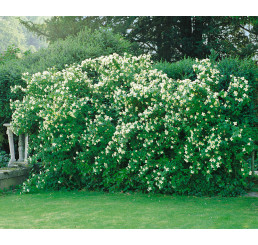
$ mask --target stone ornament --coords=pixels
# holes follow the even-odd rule
[[[22,134],[17,136],[19,137],[18,144],[18,148],[19,158],[16,162],[15,156],[14,137],[14,133],[11,127],[11,123],[7,123],[2,126],[8,127],[7,128],[7,132],[9,144],[9,146],[11,158],[9,162],[8,167],[12,167],[20,165],[25,165],[27,164],[28,156],[28,134]]]

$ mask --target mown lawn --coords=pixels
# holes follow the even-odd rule
[[[236,229],[241,228],[250,228],[254,229],[258,228],[258,198],[254,197],[244,197],[230,198],[216,197],[212,198],[206,197],[178,197],[160,195],[134,194],[124,194],[122,193],[110,194],[98,192],[77,192],[53,192],[21,195],[17,194],[8,194],[0,195],[0,228],[25,228],[29,229],[36,228],[47,228],[56,229],[67,228],[71,229],[75,228],[90,229],[126,228],[135,229],[150,229],[197,228],[201,229],[208,228],[232,228]]]

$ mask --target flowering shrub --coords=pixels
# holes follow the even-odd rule
[[[43,168],[41,172],[31,177],[23,186],[24,192],[39,189],[79,188],[83,187],[113,191],[125,191],[136,190],[147,192],[199,195],[238,195],[248,187],[247,177],[251,174],[247,160],[254,144],[251,136],[251,128],[246,118],[241,116],[249,105],[250,99],[248,95],[249,88],[248,81],[243,78],[231,76],[231,80],[226,90],[219,89],[222,76],[216,68],[212,66],[208,59],[197,61],[193,66],[197,79],[173,80],[159,70],[152,70],[150,56],[146,55],[135,57],[126,54],[124,56],[112,55],[83,61],[80,65],[72,65],[61,71],[53,69],[32,75],[24,74],[24,79],[27,84],[27,88],[16,87],[12,90],[22,89],[26,96],[22,100],[11,103],[14,109],[12,125],[19,133],[30,132],[30,163],[43,162]]]

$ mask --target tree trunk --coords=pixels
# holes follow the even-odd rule
[[[180,52],[187,57],[192,57],[193,46],[192,31],[192,17],[190,16],[182,16],[181,18],[180,16],[180,21],[179,25],[181,37],[181,44],[179,47]]]

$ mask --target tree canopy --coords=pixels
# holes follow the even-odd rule
[[[28,50],[35,51],[39,50],[39,48],[48,46],[45,40],[41,40],[34,34],[27,30],[24,26],[20,24],[18,18],[11,16],[1,16],[0,19],[0,53],[2,53],[7,50],[8,50],[9,47],[13,45],[17,48],[24,52]],[[43,23],[43,21],[47,18],[45,17],[41,17],[33,16],[35,17],[24,16],[23,19],[27,21],[31,21],[34,23]]]
[[[20,23],[26,27],[30,32],[35,33],[38,37],[45,38],[48,42],[52,43],[60,39],[64,39],[68,36],[75,35],[85,28],[86,26],[91,29],[98,29],[99,17],[94,17],[72,16],[53,16],[53,17],[44,21],[44,23],[36,23],[30,20],[24,20],[23,18],[19,18]]]
[[[237,56],[241,58],[250,57],[254,57],[257,53],[257,42],[258,26],[257,17],[233,17],[191,16],[108,16],[104,17],[96,16],[55,16],[50,19],[45,20],[43,24],[35,24],[31,21],[27,21],[21,20],[21,23],[31,31],[41,37],[45,37],[50,42],[54,42],[60,39],[65,39],[67,36],[74,35],[87,26],[92,29],[99,29],[103,27],[111,28],[115,32],[120,34],[130,41],[135,44],[135,49],[142,53],[147,52],[151,53],[154,59],[159,60],[173,61],[182,59],[184,57],[205,58],[211,54],[211,50],[214,50],[218,57],[233,56]]]

